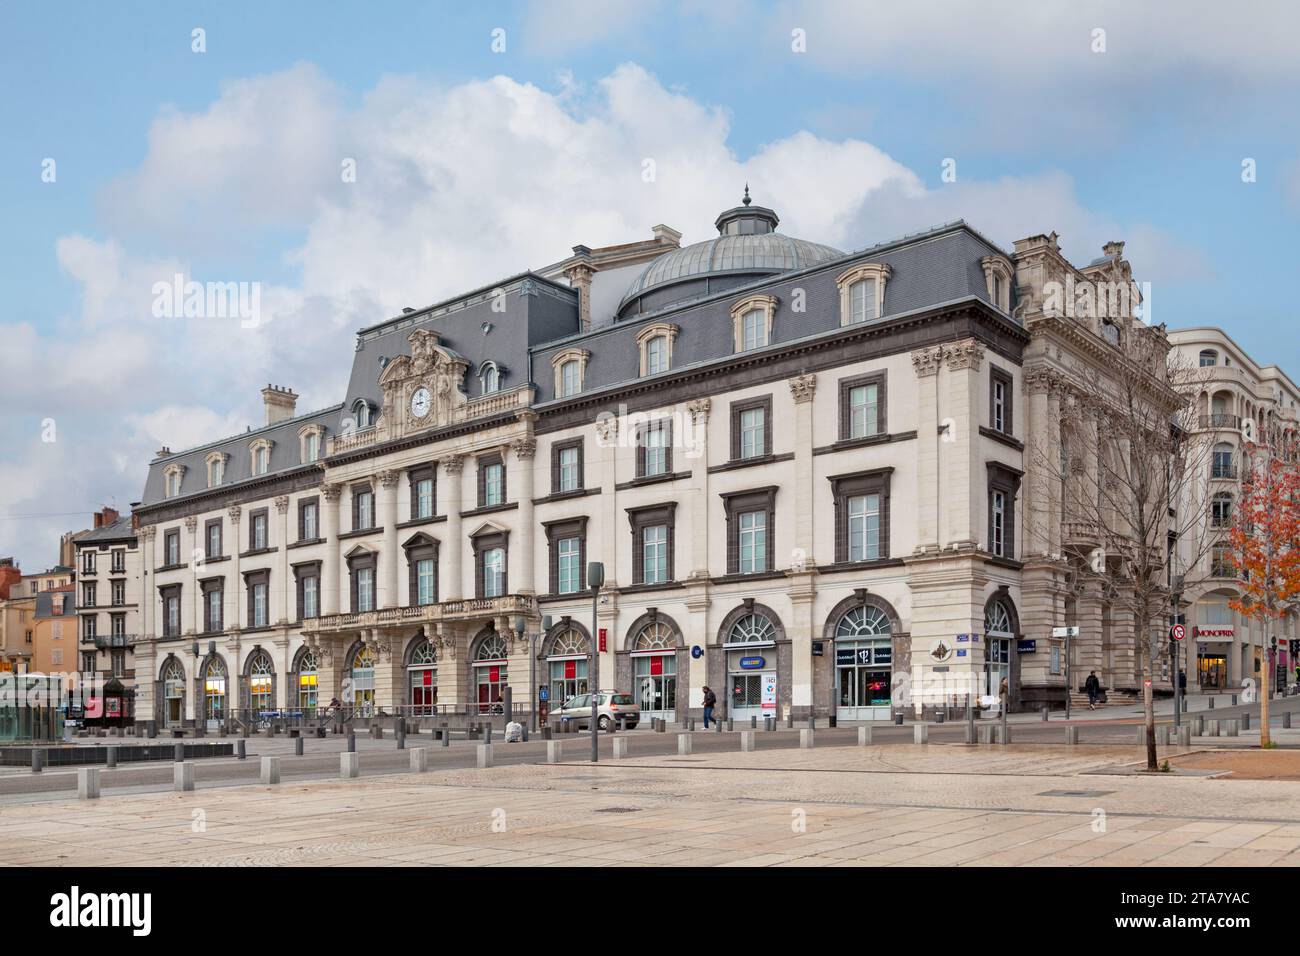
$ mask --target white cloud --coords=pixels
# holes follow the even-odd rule
[[[729,113],[667,87],[640,67],[625,64],[588,88],[564,79],[554,92],[502,76],[447,86],[388,76],[355,104],[310,65],[230,83],[207,109],[192,114],[165,109],[149,131],[149,150],[138,168],[117,179],[104,195],[107,237],[65,236],[55,251],[62,267],[82,289],[80,310],[42,325],[0,324],[0,372],[18,403],[11,419],[30,431],[3,445],[0,473],[9,514],[46,511],[46,497],[88,508],[112,495],[122,506],[139,497],[147,461],[162,443],[178,450],[261,423],[260,388],[269,382],[296,388],[304,412],[342,400],[356,328],[565,255],[573,244],[599,245],[646,237],[659,221],[683,230],[687,242],[709,237],[715,213],[737,201],[747,181],[757,202],[778,209],[784,232],[846,248],[860,247],[961,215],[1002,241],[1057,228],[1071,250],[1090,258],[1103,242],[1140,226],[1093,217],[1079,202],[1068,178],[1055,174],[927,191],[918,175],[870,143],[793,132],[741,158],[729,148]],[[249,329],[233,319],[154,318],[153,285],[179,274],[200,281],[257,281],[270,267],[254,262],[232,276],[228,265],[288,231],[301,239],[281,254],[294,279],[261,285],[262,323]],[[89,515],[6,526],[8,546],[34,563],[50,560],[58,531],[88,523]],[[40,420],[55,416],[61,436],[55,448],[35,444]],[[357,182],[342,182],[338,165],[344,156],[357,159]],[[648,159],[655,167],[653,182],[642,178]]]

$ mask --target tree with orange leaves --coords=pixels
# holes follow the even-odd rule
[[[1300,599],[1300,471],[1294,449],[1281,447],[1273,442],[1248,442],[1244,448],[1242,492],[1233,517],[1224,556],[1235,571],[1241,596],[1229,602],[1231,609],[1261,623],[1265,629],[1265,663],[1260,684],[1260,719],[1261,747],[1272,747],[1269,729],[1269,685],[1274,664],[1269,625],[1294,609]]]

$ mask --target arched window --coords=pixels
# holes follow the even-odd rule
[[[551,700],[557,705],[576,695],[588,693],[590,643],[585,634],[572,627],[568,627],[557,635],[552,642],[547,661]]]
[[[204,673],[205,717],[208,722],[215,722],[223,720],[226,714],[227,690],[227,667],[220,656],[211,655],[205,660]]]
[[[497,392],[500,387],[500,371],[495,362],[487,361],[481,365],[479,373],[481,384],[481,393],[485,395]]]
[[[172,657],[164,664],[162,675],[164,694],[164,722],[167,727],[182,725],[184,718],[185,677],[184,669],[180,661]]]
[[[1010,694],[1010,645],[1015,636],[1014,612],[1005,598],[997,598],[986,604],[984,627],[984,654],[984,678],[982,690],[984,697],[993,698],[989,703],[999,707],[1003,681],[1007,682],[1007,693]]]
[[[312,716],[318,706],[318,674],[319,666],[318,661],[313,651],[305,650],[299,660],[298,667],[298,707],[303,710],[305,716]]]
[[[497,714],[503,711],[503,693],[507,683],[507,670],[508,644],[500,633],[494,631],[488,633],[479,643],[475,654],[473,667],[478,711],[484,714]]]
[[[887,614],[873,605],[867,605],[849,609],[841,618],[836,628],[835,640],[888,635],[892,632]]]
[[[632,650],[637,651],[671,650],[676,646],[671,628],[660,622],[650,622],[644,626],[635,638]]]
[[[249,694],[250,706],[254,716],[273,708],[273,689],[274,667],[270,657],[264,652],[258,652],[251,661],[249,667]]]
[[[436,650],[427,639],[421,641],[412,651],[407,669],[408,675],[408,701],[411,706],[413,715],[426,716],[435,714],[437,705],[437,663]]]
[[[752,613],[742,617],[734,623],[726,638],[728,644],[743,643],[772,642],[775,638],[775,629],[771,621],[764,615],[760,613]]]
[[[834,643],[837,703],[837,714],[842,719],[877,719],[889,717],[892,699],[892,629],[890,616],[877,605],[859,603],[845,609],[834,626]]]
[[[676,672],[676,640],[673,628],[663,621],[649,620],[637,632],[631,644],[631,654],[633,666],[633,693],[644,718],[661,718],[675,721]]]
[[[370,427],[372,423],[372,406],[366,401],[362,399],[354,403],[353,410],[353,415],[355,426],[358,430]]]
[[[375,697],[374,691],[375,663],[374,651],[367,645],[362,644],[354,655],[351,672],[352,703],[357,712],[364,716],[372,716]]]
[[[1217,365],[1218,354],[1215,350],[1207,349],[1199,352],[1199,367],[1209,367]]]

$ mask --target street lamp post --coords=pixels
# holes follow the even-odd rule
[[[597,712],[598,692],[598,630],[597,623],[599,591],[604,581],[604,568],[602,562],[589,562],[587,568],[587,582],[592,591],[592,623],[590,641],[590,658],[588,682],[591,705],[590,725],[591,745],[591,762],[598,762],[598,716]]]
[[[536,648],[536,641],[537,635],[533,635],[531,649],[530,676],[532,680],[533,710],[533,731],[541,734],[540,719],[540,688],[535,678],[536,672],[535,667],[537,659]],[[542,617],[541,626],[543,635],[549,633],[553,623],[550,614]]]

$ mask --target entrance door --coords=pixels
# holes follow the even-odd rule
[[[633,684],[637,703],[643,719],[658,718],[671,722],[675,722],[676,666],[676,656],[672,653],[637,656],[633,658],[634,668]]]
[[[748,723],[751,718],[761,719],[767,716],[777,716],[775,707],[777,678],[775,670],[768,669],[770,665],[769,660],[760,653],[743,650],[730,650],[727,655],[728,669],[727,702],[726,716],[736,721]]]
[[[887,637],[855,641],[839,641],[836,645],[837,720],[886,720],[890,718],[892,665],[892,644]]]
[[[1206,655],[1202,654],[1198,658],[1198,669],[1200,684],[1203,689],[1212,690],[1223,690],[1227,684],[1227,676],[1226,655]]]

